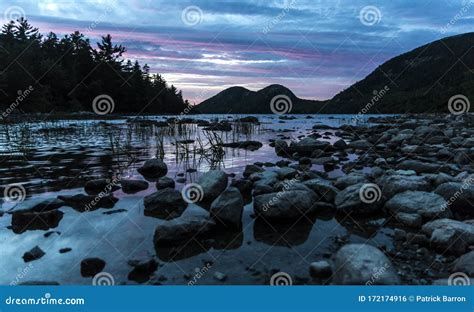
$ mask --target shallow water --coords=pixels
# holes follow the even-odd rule
[[[245,206],[242,233],[224,231],[212,239],[196,242],[174,250],[164,249],[155,250],[152,240],[155,227],[165,220],[144,216],[143,197],[155,191],[152,181],[147,190],[131,195],[125,194],[120,190],[113,193],[119,200],[114,208],[80,213],[69,207],[63,207],[64,216],[57,227],[48,231],[38,230],[16,234],[10,229],[11,215],[6,213],[0,219],[1,256],[0,261],[0,284],[31,281],[56,281],[62,284],[91,284],[91,279],[80,276],[80,261],[88,257],[98,257],[106,261],[105,271],[113,275],[116,283],[133,283],[126,278],[132,267],[127,263],[131,260],[148,260],[155,256],[160,265],[150,283],[171,284],[186,284],[193,279],[199,284],[266,284],[272,273],[281,270],[293,276],[296,283],[309,283],[308,267],[311,262],[328,257],[344,242],[368,242],[380,247],[390,247],[392,230],[384,225],[382,220],[370,220],[362,225],[351,219],[336,219],[331,215],[322,215],[313,220],[303,219],[291,226],[269,224],[261,220],[254,221],[252,203]],[[235,127],[232,132],[218,132],[224,142],[255,140],[264,144],[258,151],[225,148],[225,155],[217,160],[211,155],[207,157],[176,147],[176,141],[193,139],[190,150],[209,144],[203,129],[194,124],[177,127],[171,133],[165,132],[163,128],[127,123],[126,119],[109,121],[68,121],[35,123],[26,125],[11,125],[2,132],[0,147],[3,156],[0,168],[3,185],[19,183],[26,189],[26,199],[21,202],[2,202],[3,212],[30,207],[44,199],[81,193],[86,180],[117,175],[128,178],[145,179],[135,170],[147,159],[154,158],[162,145],[169,178],[186,178],[184,183],[177,183],[178,190],[211,168],[219,168],[240,178],[245,165],[257,162],[275,162],[281,159],[268,144],[270,139],[282,137],[289,141],[310,133],[314,124],[334,126],[351,123],[351,116],[314,116],[313,120],[300,115],[296,119],[281,121],[274,115],[259,116],[260,125],[251,127]],[[26,263],[22,259],[23,254],[38,244],[46,253],[41,259]],[[208,214],[208,210],[193,204],[186,209],[182,216]],[[332,130],[318,130],[320,134],[331,132],[322,139],[332,142],[338,139]],[[227,275],[226,281],[219,281],[212,277],[217,271]],[[208,273],[196,275],[207,263],[212,263]],[[217,116],[201,115],[191,118],[211,120]],[[60,254],[60,248],[72,248],[71,252]],[[329,174],[335,176],[342,174],[339,168]],[[44,234],[52,230],[57,232],[45,238]],[[166,118],[158,116],[152,119],[161,120]],[[323,171],[322,166],[312,168]],[[195,168],[198,172],[186,172]],[[103,213],[117,211],[111,215]]]

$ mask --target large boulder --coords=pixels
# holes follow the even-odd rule
[[[351,174],[343,176],[342,176],[337,179],[334,184],[334,186],[341,190],[342,190],[352,185],[358,184],[361,183],[368,183],[367,177],[363,175],[355,174]]]
[[[165,188],[158,191],[149,195],[144,198],[145,215],[167,220],[173,219],[179,217],[183,213],[186,208],[188,204],[183,198],[181,192],[171,188]]]
[[[321,141],[310,137],[305,137],[307,138],[304,138],[298,142],[292,142],[289,147],[289,149],[292,153],[297,152],[298,154],[305,155],[310,155],[312,154],[314,150],[325,150],[331,144],[325,141]]]
[[[237,188],[233,187],[229,187],[214,200],[211,205],[210,210],[210,215],[217,223],[221,223],[235,228],[240,228],[242,218],[244,203],[242,196],[240,192]]]
[[[96,195],[102,193],[110,193],[120,189],[119,184],[118,186],[119,180],[109,179],[95,179],[87,182],[86,183],[84,187],[86,193],[90,195]]]
[[[252,174],[249,178],[256,185],[265,185],[273,187],[273,185],[279,181],[277,172],[272,171],[266,171],[262,172]]]
[[[295,178],[298,174],[298,170],[295,169],[290,167],[283,167],[276,170],[277,175],[278,173],[278,178],[281,180],[287,179],[291,179]]]
[[[389,259],[378,249],[372,246],[365,244],[349,244],[342,247],[337,253],[335,257],[335,268],[333,278],[334,284],[341,285],[396,285],[400,284],[400,280],[395,269]]]
[[[471,251],[467,253],[456,259],[453,264],[453,270],[451,271],[458,272],[462,272],[468,275],[469,276],[474,276],[474,251]]]
[[[449,167],[443,164],[427,163],[417,160],[405,160],[400,163],[399,163],[397,167],[404,170],[413,170],[418,173],[428,173],[447,172],[451,171]]]
[[[133,194],[147,189],[148,187],[148,182],[141,180],[136,180],[125,179],[121,180],[122,191],[127,194]]]
[[[434,193],[423,192],[419,191],[407,191],[394,196],[385,203],[385,209],[394,215],[395,215],[401,212],[421,215],[424,219],[431,220],[441,218],[449,218],[451,215],[451,211],[447,208],[445,200],[440,196]]]
[[[152,159],[145,161],[145,162],[142,167],[138,168],[137,171],[145,177],[148,178],[158,178],[166,175],[168,171],[167,166],[162,160],[158,159]]]
[[[106,262],[103,260],[99,258],[87,258],[81,261],[81,275],[84,277],[92,277],[99,273],[105,268]]]
[[[167,188],[171,188],[174,189],[175,187],[175,182],[172,178],[164,176],[159,178],[156,183],[156,187],[158,190]]]
[[[265,170],[262,167],[252,164],[248,165],[247,164],[244,170],[243,175],[245,177],[249,177],[251,174],[259,172],[263,172]]]
[[[226,189],[228,182],[228,177],[226,173],[222,171],[218,170],[211,170],[201,175],[197,181],[197,184],[201,187],[203,192],[202,197],[202,201],[209,202],[215,199]]]
[[[315,192],[320,198],[320,200],[327,202],[334,202],[334,200],[339,191],[338,189],[334,187],[330,181],[320,178],[314,178],[316,179],[312,179],[304,181],[303,184],[305,185]]]
[[[435,192],[441,196],[446,200],[449,207],[453,212],[458,212],[463,214],[474,215],[474,184],[465,182],[464,183],[452,182],[440,184],[436,189]]]
[[[189,218],[182,218],[166,222],[157,226],[155,230],[153,242],[156,248],[177,246],[185,244],[191,240],[198,239],[208,236],[213,230],[215,226],[215,222],[209,218],[203,217],[191,217]]]
[[[261,217],[269,220],[274,219],[284,220],[295,219],[313,212],[317,208],[313,205],[317,202],[317,196],[312,192],[300,190],[290,190],[286,191],[282,191],[277,193],[272,193],[260,195],[254,197],[254,209],[256,214]]]
[[[381,186],[382,193],[386,198],[390,198],[399,193],[407,191],[431,191],[431,185],[427,178],[422,176],[410,175],[406,175],[396,174],[394,175],[386,175],[381,177],[376,180],[377,184]]]
[[[376,212],[380,210],[383,204],[379,190],[370,184],[358,183],[359,184],[352,185],[348,187],[342,191],[338,192],[335,198],[335,204],[337,210],[345,213],[362,214],[368,214]]]
[[[373,146],[372,144],[365,140],[355,140],[357,141],[350,142],[348,145],[349,149],[350,148],[361,150],[368,150],[372,148]]]
[[[448,253],[460,255],[464,253],[468,245],[474,245],[474,225],[471,223],[448,219],[439,219],[427,223],[422,226],[422,231],[430,237],[430,243],[432,247],[442,253]]]

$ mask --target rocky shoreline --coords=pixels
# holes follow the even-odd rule
[[[288,143],[283,134],[268,143],[282,159],[275,163],[259,162],[247,165],[241,175],[229,174],[221,170],[210,170],[201,174],[195,183],[186,184],[180,191],[173,179],[167,176],[168,170],[166,163],[158,159],[147,160],[137,171],[147,180],[101,178],[87,182],[84,189],[86,195],[60,196],[28,208],[6,213],[12,216],[11,230],[17,233],[33,230],[50,231],[57,227],[63,216],[62,207],[70,207],[81,213],[102,209],[112,210],[120,200],[113,195],[118,189],[130,195],[152,188],[157,189],[143,199],[144,215],[163,220],[151,234],[156,255],[148,259],[129,262],[132,269],[128,277],[130,282],[153,284],[167,283],[162,275],[154,274],[161,265],[159,261],[170,261],[216,249],[228,249],[242,244],[242,229],[252,225],[278,233],[280,237],[268,245],[281,244],[294,226],[297,231],[295,240],[307,241],[304,222],[309,224],[309,232],[318,218],[334,218],[340,225],[351,224],[349,232],[370,232],[373,220],[378,220],[374,232],[382,228],[391,228],[391,243],[373,246],[366,241],[352,242],[346,236],[338,237],[333,244],[333,251],[306,262],[306,275],[292,276],[292,284],[394,285],[399,284],[447,284],[452,274],[460,272],[472,277],[474,270],[474,153],[474,116],[432,116],[414,115],[410,116],[376,117],[369,120],[374,125],[332,127],[316,124],[310,133]],[[84,277],[93,277],[107,268],[104,260],[96,258],[81,259],[81,272]],[[213,283],[234,284],[228,272],[212,271],[210,260],[201,275],[212,274]],[[24,254],[29,262],[45,256],[45,252],[37,246]],[[186,210],[196,205],[204,208],[208,212],[197,216],[182,216]],[[279,269],[271,266],[260,283],[268,283],[270,275],[281,273]],[[241,272],[242,276],[264,274],[251,266]],[[243,149],[252,145],[252,150],[260,148],[261,142],[241,142]],[[268,242],[264,232],[254,232],[255,239]],[[327,173],[339,168],[345,174],[335,177]],[[250,223],[243,221],[246,209],[250,206]],[[337,136],[334,144],[322,139],[326,136]],[[185,274],[184,280],[196,280],[196,274]],[[230,147],[239,149],[240,143],[232,143]],[[351,155],[355,155],[357,160],[351,161]]]

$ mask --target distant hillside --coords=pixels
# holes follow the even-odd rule
[[[241,87],[233,87],[225,90],[198,105],[194,111],[204,113],[271,113],[270,102],[273,97],[280,94],[288,95],[294,105],[290,113],[357,113],[363,110],[367,113],[397,113],[448,112],[448,98],[458,94],[462,94],[474,101],[474,32],[446,38],[428,44],[389,60],[377,68],[365,78],[338,94],[329,101],[314,101],[297,98],[290,90],[280,85],[272,85],[257,92],[251,91]]]
[[[395,113],[410,112],[414,113],[429,112],[448,112],[447,105],[449,98],[457,94],[462,94],[474,101],[474,32],[461,35],[445,38],[420,47],[414,50],[396,57],[388,61],[380,66],[364,79],[358,82],[335,96],[322,111],[326,113],[356,113],[364,107],[371,106],[368,113]],[[375,94],[387,86],[388,91],[370,106]]]
[[[288,113],[315,113],[321,108],[323,102],[301,99],[297,97],[286,87],[279,85],[272,85],[255,92],[242,87],[231,87],[204,101],[193,110],[194,113],[215,113],[230,114],[234,113],[243,114],[267,114],[272,113],[272,99],[275,98],[273,106],[278,108],[277,98],[287,102],[281,95],[287,96],[290,100],[291,104],[291,109]],[[285,109],[283,101],[281,109]]]

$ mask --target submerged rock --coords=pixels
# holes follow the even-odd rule
[[[324,260],[311,263],[309,269],[310,275],[315,278],[326,278],[331,276],[332,274],[332,267],[327,261]]]
[[[144,198],[145,215],[167,220],[172,219],[179,217],[183,213],[186,208],[188,204],[183,198],[181,192],[171,188],[165,188],[158,191],[149,195]]]
[[[141,167],[136,170],[146,178],[158,178],[166,175],[168,171],[167,166],[162,160],[158,159],[152,159],[145,161],[145,162],[142,167]]]
[[[144,283],[150,280],[150,276],[156,271],[158,267],[158,263],[153,259],[150,260],[145,262],[141,262],[133,265],[134,267],[132,271],[128,274],[128,279],[134,281],[138,283]]]
[[[239,141],[241,142],[237,142],[225,143],[221,145],[224,147],[239,148],[246,149],[252,151],[254,151],[259,149],[264,145],[260,142],[256,141]]]
[[[390,261],[378,248],[365,244],[349,244],[342,247],[337,253],[335,257],[335,268],[333,278],[334,284],[341,285],[396,285],[400,284],[400,280],[395,269]]]
[[[201,217],[190,217],[190,218],[168,221],[157,226],[155,230],[154,238],[153,240],[156,248],[163,247],[176,246],[192,240],[207,236],[214,230],[215,222],[209,218]]]
[[[76,195],[61,195],[57,198],[65,202],[65,204],[80,212],[94,211],[100,208],[113,208],[115,204],[119,199],[110,195],[103,196],[99,195],[95,196],[90,195],[78,194]]]
[[[252,165],[246,165],[244,170],[243,175],[244,177],[248,177],[252,174],[257,172],[261,172],[265,171],[264,169],[259,166],[251,164]]]
[[[201,175],[198,180],[196,184],[200,185],[203,191],[202,201],[207,202],[211,201],[218,197],[226,188],[228,183],[228,177],[226,173],[222,171],[218,170],[211,170]]]
[[[237,228],[241,227],[241,223],[243,211],[244,203],[242,196],[238,189],[234,187],[229,187],[212,202],[210,209],[210,216],[214,219],[216,223],[221,223]]]
[[[123,192],[127,194],[133,194],[147,189],[148,187],[148,182],[141,180],[121,180],[121,184]]]
[[[104,268],[106,264],[107,263],[103,260],[99,258],[86,258],[81,261],[81,275],[84,277],[92,277],[101,272]]]

